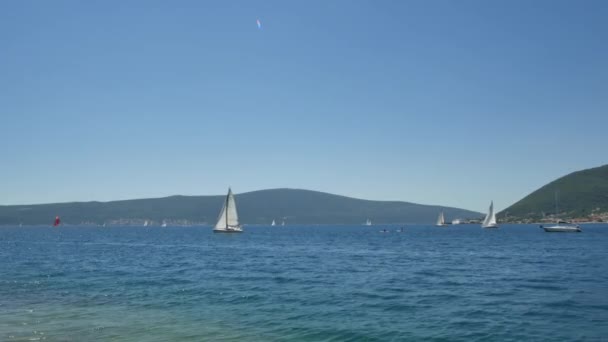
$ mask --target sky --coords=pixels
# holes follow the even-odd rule
[[[491,199],[500,211],[542,185],[571,172],[608,163],[608,1],[594,1],[481,1],[338,1],[68,1],[0,0],[0,205],[160,197],[174,194],[193,195],[225,194],[229,185],[237,193],[270,188],[303,188],[368,199],[405,201],[486,211]]]

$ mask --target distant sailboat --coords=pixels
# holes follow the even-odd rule
[[[145,220],[144,225],[142,226],[147,227],[149,223],[148,220]]]
[[[55,216],[57,217],[55,218],[53,226],[56,227],[60,225],[61,223],[60,217],[59,216]]]
[[[163,220],[163,222],[161,226],[162,227],[167,227],[167,225],[166,221]]]
[[[365,224],[367,226],[371,226],[372,224],[371,220],[368,218]]]
[[[271,226],[275,226],[276,224],[275,220],[273,218],[271,225]]]
[[[457,225],[461,224],[461,220],[459,219],[456,219],[452,220],[451,224],[453,225]]]
[[[281,224],[281,226],[285,226],[285,221],[283,220]]]
[[[482,228],[498,228],[498,227],[494,210],[493,206],[493,202],[492,200],[488,212],[482,223]]]
[[[569,224],[569,225],[560,224],[561,222],[558,218],[558,199],[557,190],[555,193],[555,217],[558,223],[552,226],[546,226],[546,227],[541,225],[540,227],[544,229],[545,232],[582,232],[581,228],[577,225],[573,225]]]
[[[443,211],[441,211],[437,219],[436,226],[447,226],[447,223],[446,225]]]
[[[224,205],[221,211],[214,229],[213,228],[213,232],[220,233],[239,233],[243,231],[238,221],[238,216],[235,199],[233,194],[230,188],[227,194]]]

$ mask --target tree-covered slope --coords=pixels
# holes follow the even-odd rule
[[[508,213],[509,216],[522,217],[541,217],[542,213],[549,214],[555,214],[555,198],[557,193],[559,211],[561,216],[568,217],[575,217],[586,216],[594,212],[603,212],[608,211],[608,164],[600,167],[583,170],[572,173],[549,183],[530,194],[503,211]]]

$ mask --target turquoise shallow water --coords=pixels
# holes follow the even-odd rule
[[[608,226],[584,226],[585,232],[578,234],[545,233],[534,226],[504,226],[497,230],[484,230],[477,226],[462,225],[452,227],[406,226],[404,233],[379,233],[380,226],[246,227],[246,233],[238,235],[213,234],[209,227],[129,228],[43,227],[0,227],[0,341],[223,341],[394,341],[411,340],[450,341],[599,341],[608,339]]]

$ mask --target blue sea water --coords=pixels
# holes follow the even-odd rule
[[[213,234],[209,227],[132,228],[126,227],[93,228],[81,227],[0,227],[0,341],[401,341],[416,340],[441,341],[608,341],[608,226],[589,225],[579,234],[545,233],[535,226],[505,225],[496,230],[483,230],[477,225],[461,225],[445,228],[426,226],[405,226],[405,232],[378,233],[383,226],[362,227],[345,226],[249,227],[244,234]]]

